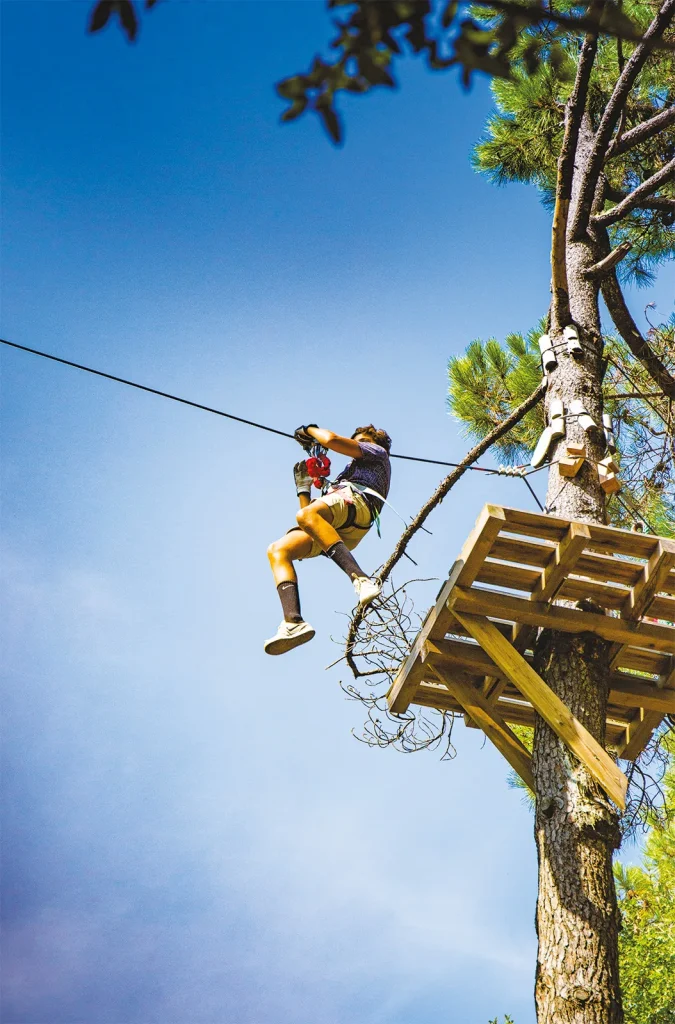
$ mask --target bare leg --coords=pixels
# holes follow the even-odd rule
[[[276,585],[288,581],[297,582],[297,577],[292,561],[304,558],[310,553],[312,546],[312,538],[302,530],[294,530],[271,544],[268,549],[268,557]]]
[[[320,545],[323,551],[326,551],[335,544],[340,542],[340,537],[332,525],[333,519],[332,509],[318,498],[299,510],[296,516],[296,520],[301,529]]]

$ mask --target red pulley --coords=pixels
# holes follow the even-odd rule
[[[314,484],[317,488],[321,488],[325,478],[329,476],[331,463],[327,455],[320,454],[317,456],[312,456],[306,460],[307,470]]]

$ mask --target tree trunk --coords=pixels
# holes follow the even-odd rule
[[[620,840],[617,813],[597,783],[546,723],[537,717],[534,736],[533,769],[536,791],[535,829],[539,866],[537,925],[539,943],[535,993],[538,1024],[621,1024],[623,1018],[618,971],[618,939],[619,919],[612,869],[612,855]],[[546,408],[554,398],[563,400],[568,415],[571,401],[580,398],[597,424],[602,425],[602,347],[597,284],[584,277],[584,271],[598,261],[599,248],[590,241],[568,242],[566,249],[571,315],[579,330],[584,355],[577,359],[568,355],[565,347],[558,349],[558,366],[550,375]],[[544,630],[537,642],[536,669],[584,726],[604,747],[609,671],[609,644],[591,634],[573,635]],[[605,501],[594,464],[586,462],[575,478],[561,478],[555,465],[551,466],[546,504],[550,513],[574,520],[605,523]],[[585,443],[590,459],[597,463],[603,456],[604,440],[601,432],[586,433],[576,420],[567,418],[567,436],[557,444]],[[587,125],[583,125],[577,149],[577,167],[583,165],[591,137]],[[561,345],[563,324],[552,325],[554,345]],[[573,185],[572,206],[576,197]]]

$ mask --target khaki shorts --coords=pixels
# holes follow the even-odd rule
[[[349,487],[342,486],[330,491],[318,499],[331,508],[333,516],[332,525],[349,550],[354,550],[359,543],[367,533],[372,521],[371,511],[362,494]],[[314,540],[310,553],[304,558],[313,558],[323,553],[322,547]],[[348,527],[344,526],[348,519],[350,505],[356,509],[353,525]]]

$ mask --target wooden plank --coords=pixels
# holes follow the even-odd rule
[[[590,538],[590,530],[586,524],[571,522],[563,538],[551,554],[549,562],[542,572],[537,585],[532,592],[532,602],[547,603],[555,597],[560,587],[583,553],[584,549]],[[536,628],[520,623],[515,631],[513,643],[516,649],[522,652],[530,645]]]
[[[617,670],[626,669],[648,673],[655,676],[664,675],[667,671],[671,661],[667,654],[659,652],[648,651],[635,647],[624,647],[621,650],[620,656],[615,659],[616,664],[610,667]]]
[[[627,780],[607,753],[528,663],[494,627],[485,616],[460,614],[455,607],[455,613],[467,627],[493,660],[509,677],[547,723],[587,768],[609,796],[620,808],[624,809]]]
[[[625,606],[621,609],[622,617],[628,620],[635,621],[640,619],[644,615],[666,579],[675,562],[675,542],[664,538],[658,541],[651,557],[643,569],[640,577],[627,596]],[[617,657],[621,648],[621,644],[615,644],[610,651],[610,663],[612,668],[616,667]]]
[[[399,670],[386,696],[389,708],[391,712],[401,714],[406,711],[424,674],[424,666],[418,657],[418,653],[413,650]]]
[[[531,769],[531,755],[505,722],[498,711],[487,702],[480,692],[463,681],[459,677],[447,681],[442,678],[457,700],[474,721],[478,722],[485,733],[530,789],[534,792],[534,782]]]
[[[563,583],[556,596],[561,600],[578,601],[584,599],[590,599],[600,606],[609,610],[620,610],[624,605],[629,592],[628,588],[616,585],[604,584],[570,575]]]
[[[491,550],[491,558],[528,566],[542,568],[547,564],[554,546],[549,543],[530,543],[526,541],[500,535],[496,540]]]
[[[619,756],[627,760],[635,760],[647,745],[652,735],[663,719],[663,712],[656,710],[647,710],[646,706],[640,709],[633,722],[626,731],[624,742],[619,746]],[[666,681],[666,686],[657,690],[663,696],[675,693],[675,669]]]
[[[431,657],[437,667],[447,671],[463,670],[473,675],[482,676],[493,674],[498,670],[491,658],[478,644],[446,639],[433,640],[432,650],[427,643],[421,654],[422,661]]]
[[[649,559],[659,539],[656,535],[636,533],[615,527],[592,523],[588,524],[590,530],[594,549],[637,558]]]
[[[657,595],[653,600],[649,608],[649,616],[669,622],[675,623],[675,601],[670,598]]]
[[[503,511],[506,519],[505,531],[557,542],[561,540],[569,525],[569,521],[552,516],[538,513],[526,512],[521,510],[504,507]]]
[[[643,622],[635,623],[616,618],[563,607],[544,605],[509,595],[456,587],[448,600],[458,620],[466,625],[465,613],[490,616],[573,633],[591,632],[607,640],[636,645],[648,649],[670,652],[675,646],[675,628]]]
[[[575,569],[575,575],[584,576],[604,582],[616,583],[631,587],[639,580],[643,567],[640,563],[627,561],[598,554],[592,554],[587,552],[579,560]]]
[[[564,537],[553,553],[549,562],[542,573],[538,586],[533,591],[532,600],[544,603],[554,598],[564,580],[574,568],[577,561],[582,554],[590,538],[590,530],[585,524],[572,522]]]
[[[426,640],[431,637],[443,637],[454,619],[447,601],[456,583],[461,582],[468,586],[472,584],[479,569],[504,523],[505,519],[502,508],[487,503],[481,511],[474,527],[452,568],[448,578],[441,587],[435,604],[429,612],[408,657],[397,674],[386,696],[390,710],[395,713],[404,713],[411,701],[420,677],[416,672],[419,654]]]
[[[652,556],[643,570],[641,577],[633,587],[622,611],[622,617],[633,620],[637,620],[646,614],[654,597],[662,588],[671,570],[675,564],[675,541],[665,538],[660,539]]]
[[[529,593],[534,590],[540,577],[540,571],[489,559],[484,562],[476,576],[476,582]]]
[[[667,578],[664,582],[662,589],[663,592],[671,596],[675,596],[675,572],[671,572]]]
[[[652,711],[658,711],[662,714],[675,714],[675,689],[661,689],[653,684],[632,676],[622,673],[613,673],[611,677],[609,699],[609,703],[627,707],[637,708],[641,707]]]
[[[459,714],[463,713],[463,707],[450,692],[446,687],[437,686],[431,685],[427,680],[419,684],[411,703],[416,705]]]
[[[646,559],[650,557],[659,538],[653,535],[634,533],[615,527],[592,523],[587,523],[594,548],[602,551]],[[569,525],[569,521],[548,515],[503,507],[506,518],[505,531],[559,542]]]

